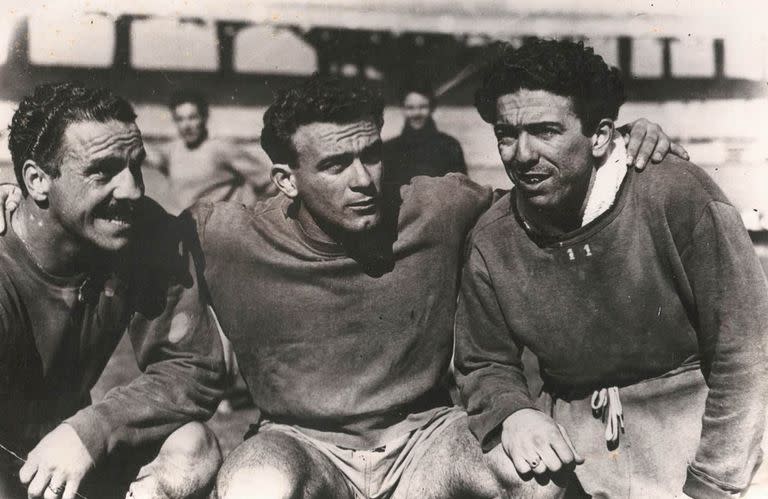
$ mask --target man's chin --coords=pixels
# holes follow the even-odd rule
[[[380,213],[377,213],[361,217],[350,227],[348,227],[348,231],[354,233],[363,233],[371,230],[376,228],[381,222],[382,217]]]
[[[102,251],[113,252],[121,250],[129,244],[132,238],[133,228],[130,226],[122,228],[104,231],[99,231],[91,236],[89,240],[91,244]]]

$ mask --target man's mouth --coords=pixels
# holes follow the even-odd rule
[[[539,184],[551,176],[549,174],[537,172],[528,172],[526,173],[521,173],[517,175],[518,180],[523,183],[527,185],[535,185]]]
[[[356,210],[370,210],[376,208],[377,204],[377,198],[369,198],[369,199],[357,201],[352,203],[349,203],[348,206]]]
[[[118,206],[106,207],[99,215],[98,218],[107,222],[112,225],[122,228],[128,227],[132,225],[134,217],[134,207],[131,205],[122,205]]]

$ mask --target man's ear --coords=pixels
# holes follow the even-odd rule
[[[22,178],[25,184],[27,191],[32,199],[39,202],[47,201],[51,185],[51,178],[34,160],[27,160],[22,167]]]
[[[298,195],[298,189],[297,189],[295,176],[290,166],[285,164],[274,164],[271,170],[271,177],[273,182],[282,193],[292,199],[296,198]]]
[[[604,158],[611,150],[611,146],[615,129],[615,125],[612,119],[602,119],[598,124],[591,138],[592,152],[593,157],[598,158]]]

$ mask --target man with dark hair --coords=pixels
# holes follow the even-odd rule
[[[190,249],[179,244],[186,232],[183,226],[145,198],[140,167],[145,153],[131,104],[105,90],[92,90],[74,83],[42,85],[21,101],[10,126],[9,142],[14,168],[23,196],[0,243],[0,494],[3,498],[28,497],[73,499],[77,493],[93,498],[124,497],[129,487],[135,497],[198,497],[208,492],[221,459],[214,435],[200,422],[211,416],[220,396],[223,371],[222,351],[212,319],[201,301],[185,301],[181,290],[195,279],[186,272]],[[91,403],[90,392],[127,327],[143,374],[126,386],[112,389],[100,403]],[[166,305],[176,314],[172,317],[163,312]]]
[[[275,194],[276,190],[269,176],[270,167],[264,159],[258,158],[233,142],[209,136],[207,125],[209,114],[208,102],[200,93],[189,91],[178,91],[171,96],[169,107],[179,135],[177,139],[150,152],[146,165],[157,169],[168,178],[170,190],[179,208],[186,209],[201,200],[213,202],[227,200],[251,204]]]
[[[558,496],[575,478],[590,497],[730,497],[745,490],[759,461],[768,390],[768,285],[737,211],[702,169],[672,156],[643,175],[625,168],[627,149],[613,126],[625,93],[617,71],[579,42],[537,41],[505,52],[491,68],[476,95],[477,108],[484,120],[494,125],[500,156],[515,188],[480,218],[469,241],[456,320],[456,367],[459,386],[469,414],[469,426],[491,459],[497,476],[513,481],[533,476],[546,485],[538,493]],[[537,399],[530,397],[520,359],[524,347],[538,358],[545,387]]]
[[[417,179],[405,186],[383,186],[380,130],[383,123],[383,101],[377,93],[358,82],[315,75],[296,88],[281,93],[265,114],[262,144],[273,163],[272,177],[282,194],[250,208],[226,203],[200,204],[192,211],[204,256],[204,289],[187,289],[185,294],[201,293],[213,306],[222,328],[232,342],[260,416],[245,440],[226,460],[216,481],[219,498],[259,497],[493,497],[502,492],[467,429],[465,412],[452,405],[442,381],[448,372],[461,251],[465,236],[479,214],[490,205],[491,192],[472,183],[463,175]]]
[[[466,174],[467,170],[461,145],[456,139],[438,130],[433,119],[433,115],[436,105],[435,96],[431,86],[426,80],[415,80],[405,87],[402,97],[402,103],[405,120],[402,134],[384,143],[384,163],[385,167],[384,182],[402,185],[409,183],[413,177],[421,175],[437,177],[453,172]]]

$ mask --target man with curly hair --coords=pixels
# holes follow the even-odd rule
[[[260,416],[241,445],[226,458],[217,480],[218,497],[404,498],[495,497],[501,493],[466,425],[466,413],[452,404],[443,381],[448,372],[453,342],[453,325],[462,245],[477,216],[490,205],[492,193],[458,174],[437,178],[418,177],[405,186],[386,186],[381,183],[383,102],[378,93],[356,81],[315,75],[304,83],[279,95],[265,114],[261,143],[273,162],[272,177],[282,195],[249,208],[226,203],[200,205],[192,211],[204,257],[203,290],[233,345]]]
[[[199,205],[190,212],[200,241],[191,258],[179,264],[195,264],[181,287],[171,287],[163,316],[172,317],[171,331],[196,323],[183,304],[211,303],[243,366],[243,372],[261,415],[244,442],[227,458],[217,480],[218,497],[419,497],[497,497],[502,487],[483,462],[482,453],[467,428],[465,412],[452,405],[442,380],[447,374],[453,343],[453,319],[462,245],[476,217],[491,204],[491,193],[458,174],[436,179],[421,177],[401,188],[387,189],[381,185],[381,130],[383,105],[380,95],[358,82],[315,76],[298,87],[281,94],[266,113],[262,143],[274,163],[272,176],[282,195],[250,207],[225,203]],[[641,120],[633,128],[635,146],[649,158],[655,147],[663,156],[670,144],[657,126]]]
[[[542,484],[540,496],[558,496],[576,481],[590,497],[665,497],[726,498],[745,490],[759,461],[768,392],[768,285],[738,212],[701,168],[671,156],[641,175],[625,168],[626,146],[614,130],[614,122],[625,95],[619,74],[583,44],[564,41],[539,41],[506,51],[490,69],[475,97],[482,119],[494,125],[499,154],[515,187],[479,219],[468,244],[456,322],[456,366],[458,382],[469,416],[469,426],[490,458],[497,476],[513,482],[533,477]],[[537,398],[529,394],[521,362],[522,349],[529,349],[538,359],[545,387]]]
[[[223,356],[212,318],[201,301],[185,301],[182,291],[196,278],[187,271],[191,248],[182,244],[185,228],[144,196],[141,166],[145,153],[131,104],[109,92],[68,83],[42,85],[21,101],[10,126],[9,142],[15,174],[23,196],[0,243],[0,445],[0,496],[7,498],[123,498],[128,490],[137,498],[199,498],[209,491],[221,459],[215,436],[200,422],[211,416],[221,395]],[[112,389],[101,402],[91,403],[90,392],[127,327],[142,374],[128,385]]]

